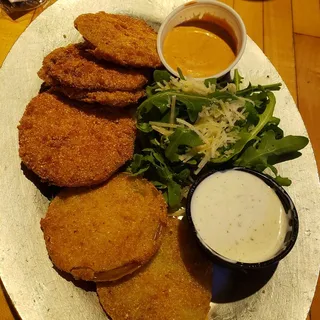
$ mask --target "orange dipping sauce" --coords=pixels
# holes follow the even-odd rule
[[[237,52],[237,43],[233,34],[231,27],[227,25],[225,21],[219,20],[212,17],[204,16],[203,19],[191,20],[185,22],[173,28],[167,35],[164,41],[163,50],[164,57],[169,65],[175,70],[180,69],[184,75],[199,78],[209,77],[219,73],[225,69],[235,60]]]

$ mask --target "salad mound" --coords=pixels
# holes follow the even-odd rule
[[[183,210],[183,203],[186,197],[190,186],[198,175],[214,169],[220,170],[236,166],[240,166],[254,169],[258,171],[267,171],[280,185],[288,186],[292,183],[289,178],[280,176],[274,164],[297,158],[302,154],[298,152],[308,144],[308,138],[301,136],[284,136],[283,130],[279,127],[280,119],[273,116],[276,100],[275,96],[272,91],[280,90],[281,83],[254,86],[250,83],[246,88],[240,89],[243,78],[236,69],[233,80],[227,81],[220,81],[213,78],[200,82],[190,78],[186,78],[180,73],[180,78],[174,78],[166,71],[155,70],[154,75],[154,85],[147,87],[147,99],[138,107],[137,116],[138,137],[134,156],[126,171],[134,175],[141,175],[148,179],[163,193],[171,213],[180,214]]]

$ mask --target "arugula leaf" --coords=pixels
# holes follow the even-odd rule
[[[185,80],[186,80],[183,74],[181,69],[179,68],[177,68],[177,71],[179,75],[180,79]]]
[[[269,119],[269,124],[272,124],[278,126],[280,123],[280,119],[276,117],[272,116],[274,117],[271,117],[270,121]]]
[[[170,107],[170,98],[167,96],[158,96],[157,98],[152,100],[153,105],[156,106],[159,110],[161,114],[164,114]]]
[[[166,158],[173,162],[178,161],[179,161],[179,148],[180,146],[184,146],[195,147],[200,145],[204,143],[203,142],[201,138],[193,131],[180,127],[178,127],[174,132],[174,133],[169,136],[169,140],[170,142],[165,151],[165,154]]]
[[[260,138],[268,131],[274,131],[276,139],[280,139],[284,137],[284,133],[282,129],[278,127],[279,123],[280,123],[280,119],[275,117],[272,117],[269,121],[260,132],[258,135]]]
[[[284,161],[282,156],[286,156],[285,160],[296,158],[301,155],[301,154],[296,151],[303,149],[309,142],[308,138],[301,136],[287,136],[276,140],[276,133],[270,130],[265,133],[257,145],[248,147],[239,158],[235,161],[235,165],[249,167],[261,171],[265,170],[266,168],[270,168],[275,175],[276,181],[283,185],[289,186],[292,182],[287,178],[283,178],[278,175],[276,168],[272,165]]]
[[[267,95],[267,91],[263,91],[261,92],[250,94],[249,99],[254,103],[257,110],[258,111],[262,108],[267,100],[268,96]]]
[[[291,152],[286,154],[276,155],[270,155],[268,162],[272,165],[279,163],[288,161],[293,160],[301,156],[302,154],[303,153],[296,151]]]
[[[203,107],[204,103],[207,104],[211,103],[213,101],[203,100],[196,96],[196,98],[190,99],[190,97],[182,96],[181,95],[176,98],[186,106],[189,118],[191,122],[195,122],[197,120],[199,112],[201,112]]]
[[[131,166],[131,170],[134,172],[136,172],[140,169],[142,164],[143,156],[139,154],[135,154],[132,161],[130,165]]]
[[[146,91],[147,96],[148,98],[152,96],[158,92],[155,90],[159,89],[159,88],[158,84],[155,84],[151,86],[147,86]]]
[[[251,146],[247,148],[244,152],[235,162],[236,166],[237,165],[248,167],[253,167],[258,164],[262,164],[268,167],[268,158],[275,155],[279,156],[292,153],[302,149],[308,144],[308,138],[301,136],[287,136],[280,139],[276,139],[275,132],[270,130],[263,136],[260,143],[255,146]],[[272,162],[275,164],[275,161]]]
[[[152,148],[146,148],[142,150],[142,154],[135,154],[131,163],[127,168],[127,172],[128,172],[135,176],[140,175],[144,176],[147,175],[147,178],[154,183],[155,186],[165,192],[168,204],[171,209],[175,209],[179,208],[181,200],[181,183],[189,177],[189,172],[185,170],[180,171],[179,173],[175,173],[172,168],[167,165],[161,153]],[[179,181],[177,182],[173,179],[175,178]]]
[[[137,124],[137,128],[142,132],[147,133],[152,131],[153,130],[150,124],[145,122],[138,122]]]
[[[151,181],[156,188],[162,190],[167,189],[167,185],[164,184],[158,181]]]
[[[181,198],[181,186],[173,180],[169,180],[168,183],[168,203],[171,208],[176,208],[177,210],[180,206]]]
[[[171,77],[171,74],[166,70],[155,70],[153,74],[154,81],[157,82],[163,83],[163,81],[165,81],[169,82]]]
[[[169,102],[173,96],[176,96],[176,104],[182,103],[186,107],[187,111],[189,117],[191,122],[197,121],[198,114],[202,109],[203,105],[208,105],[214,102],[214,99],[207,97],[193,94],[189,94],[180,92],[172,91],[165,91],[156,94],[150,97],[141,103],[137,110],[138,127],[140,130],[140,123],[143,122],[155,121],[159,121],[159,115],[155,113],[156,117],[152,117],[152,112],[154,108],[157,108],[160,112],[162,114],[170,108]],[[147,131],[144,126],[141,131],[148,132],[152,131]],[[149,127],[147,126],[147,130],[149,130]]]
[[[205,79],[204,83],[206,87],[209,87],[209,85],[216,85],[217,83],[217,78],[207,78],[209,79]]]
[[[274,178],[274,179],[276,182],[282,186],[290,186],[292,182],[289,178],[285,177],[282,177],[278,175],[275,177]]]
[[[255,127],[258,124],[259,120],[258,112],[253,104],[247,101],[245,102],[246,118],[246,119],[249,123],[254,125]]]
[[[253,86],[250,82],[249,85],[245,89],[237,91],[236,94],[238,96],[251,96],[249,95],[255,92],[268,91],[279,91],[282,85],[281,83],[277,83],[268,85],[261,85]]]
[[[149,165],[142,160],[144,160],[142,155],[140,154],[135,154],[127,170],[129,172],[134,176],[143,175],[144,171],[145,172],[149,169]]]
[[[241,138],[236,142],[232,148],[233,152],[226,156],[222,156],[218,158],[211,159],[211,162],[216,163],[222,163],[228,161],[243,150],[247,143],[256,138],[258,134],[270,120],[272,117],[275,105],[276,100],[274,94],[271,92],[267,92],[269,101],[264,112],[261,114],[256,114],[259,120],[256,126],[249,131],[247,127],[245,127],[241,130],[239,134]]]
[[[244,78],[239,74],[238,69],[235,69],[234,72],[234,76],[233,81],[236,86],[236,90],[237,92],[240,88],[240,84],[242,83],[242,81]]]
[[[174,178],[177,180],[181,182],[183,182],[187,180],[190,176],[191,172],[190,171],[188,168],[186,168],[184,169],[178,173],[177,172],[174,176]]]
[[[262,130],[261,132],[260,130],[259,137],[265,136],[264,135],[269,131],[273,131],[275,134],[276,139],[280,139],[284,137],[284,133],[282,129],[275,125],[269,122],[268,122]]]
[[[234,100],[239,99],[233,93],[226,91],[216,91],[207,95],[208,98],[214,98],[215,100],[219,99],[220,100],[226,101],[227,100]]]
[[[292,182],[289,178],[285,177],[281,177],[278,173],[278,170],[272,165],[268,165],[269,169],[273,172],[274,176],[267,174],[268,176],[272,178],[278,183],[283,186],[290,186]],[[260,170],[258,171],[262,171],[265,169],[258,169]],[[260,167],[256,167],[258,168]]]

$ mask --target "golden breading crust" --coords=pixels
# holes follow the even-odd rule
[[[142,88],[147,83],[148,79],[147,72],[143,70],[125,68],[109,63],[98,61],[89,53],[86,50],[87,46],[84,44],[73,44],[66,47],[56,49],[45,57],[43,62],[43,66],[38,73],[39,77],[46,82],[56,85],[60,85],[82,89],[92,90],[123,91],[134,91]]]
[[[19,153],[24,164],[41,178],[55,185],[72,187],[92,185],[105,181],[127,161],[131,159],[133,154],[136,129],[135,123],[130,114],[130,110],[119,113],[109,111],[102,108],[89,107],[83,104],[73,104],[70,100],[64,99],[50,93],[42,93],[31,100],[27,107],[18,127],[19,131]]]
[[[115,176],[102,186],[94,188],[79,188],[65,189],[51,202],[46,217],[41,222],[48,253],[56,267],[71,274],[77,279],[93,281],[106,281],[118,279],[136,270],[148,261],[158,250],[161,243],[163,230],[166,226],[167,218],[166,203],[161,193],[147,180],[123,173]]]
[[[180,320],[205,320],[208,313],[211,296],[212,266],[203,255],[195,242],[194,235],[185,221],[169,218],[168,223],[159,252],[151,262],[139,271],[118,281],[110,283],[97,283],[97,290],[100,302],[108,315],[114,320],[128,319],[133,320],[146,320],[150,319],[165,320],[171,319]]]
[[[145,96],[145,90],[131,91],[114,91],[110,92],[106,91],[94,91],[82,90],[69,87],[63,87],[57,86],[52,88],[53,91],[59,92],[68,97],[72,99],[92,104],[93,103],[97,103],[108,106],[121,108],[135,104],[143,97]]]
[[[161,66],[161,62],[157,52],[156,43],[157,35],[155,31],[143,20],[124,15],[116,14],[110,14],[103,12],[99,12],[95,14],[84,14],[75,19],[75,27],[94,48],[92,52],[98,59],[103,59],[127,66],[142,67],[151,67],[155,68]]]

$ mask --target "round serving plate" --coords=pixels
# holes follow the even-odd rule
[[[0,228],[1,245],[0,250],[0,270],[3,283],[16,309],[23,320],[46,319],[68,320],[95,319],[108,319],[99,304],[94,288],[84,290],[69,279],[58,274],[48,257],[39,223],[41,218],[45,215],[49,201],[23,173],[18,153],[18,136],[17,125],[24,111],[26,104],[38,93],[41,81],[37,76],[37,72],[41,66],[43,57],[57,47],[64,46],[82,38],[72,25],[75,18],[82,13],[102,11],[129,14],[143,18],[156,28],[176,6],[186,2],[182,0],[115,0],[111,1],[59,0],[40,15],[27,29],[16,42],[0,70],[0,130],[1,134],[0,149],[0,191],[1,195],[0,208],[1,219]],[[319,181],[316,164],[310,143],[303,151],[303,156],[295,160],[278,165],[279,172],[292,178],[293,184],[287,190],[296,205],[300,221],[300,233],[294,249],[278,266],[269,281],[257,288],[256,292],[238,296],[238,298],[228,298],[228,291],[245,289],[252,282],[259,281],[265,274],[246,275],[246,282],[233,283],[220,281],[228,271],[215,266],[214,271],[213,291],[219,286],[229,290],[224,291],[225,299],[213,299],[211,314],[213,319],[305,320],[312,300],[319,270],[320,252],[319,240],[320,228],[320,204]],[[240,73],[253,83],[266,84],[282,80],[273,66],[254,42],[248,38],[246,50],[238,66]],[[281,91],[276,93],[277,101],[275,114],[281,118],[281,126],[287,134],[308,135],[297,108],[286,86],[284,84]]]

